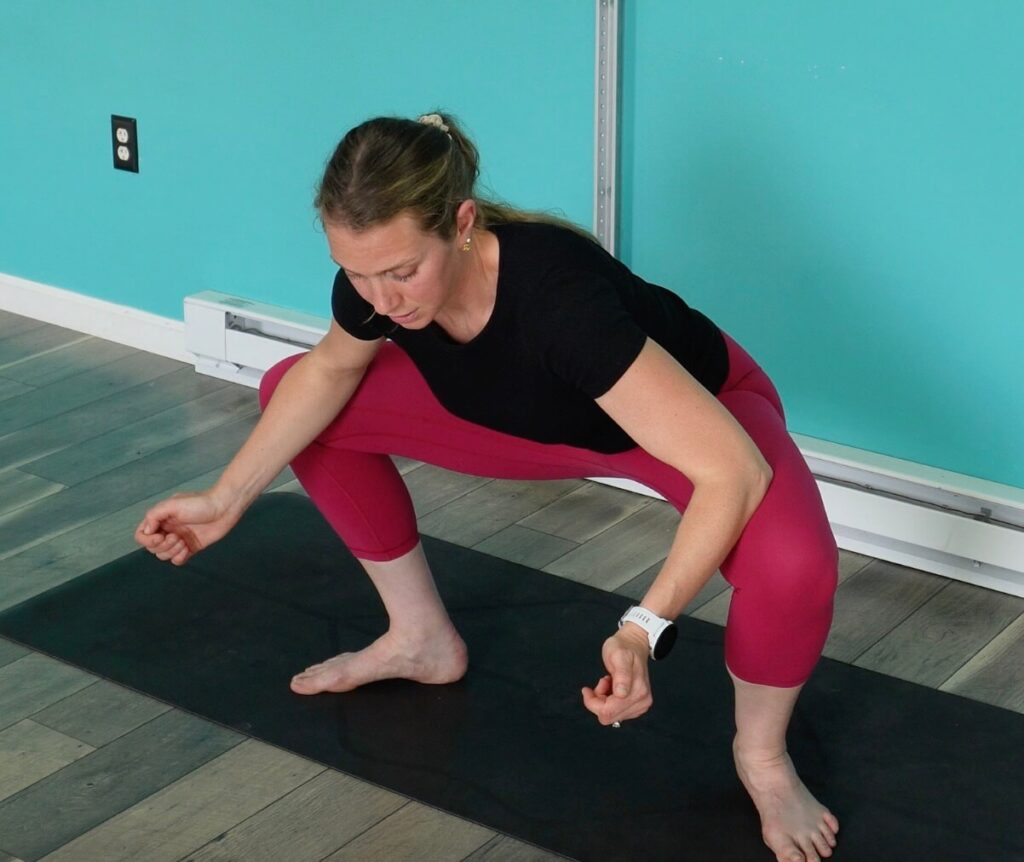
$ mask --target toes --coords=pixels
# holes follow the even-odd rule
[[[811,840],[802,841],[803,856],[802,858],[808,862],[821,862],[821,859]]]
[[[811,834],[811,840],[819,855],[826,858],[832,856],[832,850],[825,837],[819,834]]]
[[[795,844],[790,843],[788,847],[777,852],[777,858],[778,862],[805,862],[805,856]]]
[[[834,834],[839,831],[839,821],[830,811],[826,811],[824,815],[824,819],[826,823]]]
[[[837,846],[837,841],[829,826],[822,826],[820,832],[830,848],[833,848]]]

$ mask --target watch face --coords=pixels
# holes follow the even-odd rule
[[[677,626],[673,623],[666,627],[661,633],[654,648],[653,657],[656,660],[660,660],[669,654],[676,640],[678,633]]]

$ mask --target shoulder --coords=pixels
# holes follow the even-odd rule
[[[499,224],[492,229],[498,237],[503,262],[502,270],[507,280],[522,283],[524,292],[551,308],[567,304],[572,307],[601,295],[616,295],[633,277],[631,272],[595,240],[560,225],[538,222]]]
[[[632,274],[597,242],[570,229],[546,223],[528,222],[494,226],[500,243],[502,284],[512,295],[516,324],[509,330],[521,334],[549,374],[592,399],[606,393],[641,351],[646,337],[622,299]]]
[[[504,252],[506,245],[510,253],[518,257],[549,261],[554,264],[571,264],[597,260],[608,254],[597,241],[560,225],[541,222],[516,222],[495,225],[490,228],[498,237]]]

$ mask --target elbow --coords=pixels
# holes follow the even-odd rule
[[[717,478],[706,477],[693,483],[697,485],[715,486],[721,488],[723,492],[731,496],[743,497],[749,501],[752,508],[756,508],[767,493],[774,476],[772,468],[766,462],[756,463],[750,465],[749,469],[741,471],[733,470],[726,474],[720,474]]]
[[[774,477],[774,473],[768,462],[762,462],[747,480],[748,514],[752,515],[760,505],[767,493]]]

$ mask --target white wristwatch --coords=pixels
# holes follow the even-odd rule
[[[632,606],[623,615],[618,623],[619,629],[627,622],[631,622],[641,627],[647,632],[651,658],[657,660],[664,658],[670,651],[676,639],[678,631],[674,622],[662,618],[640,606]]]

